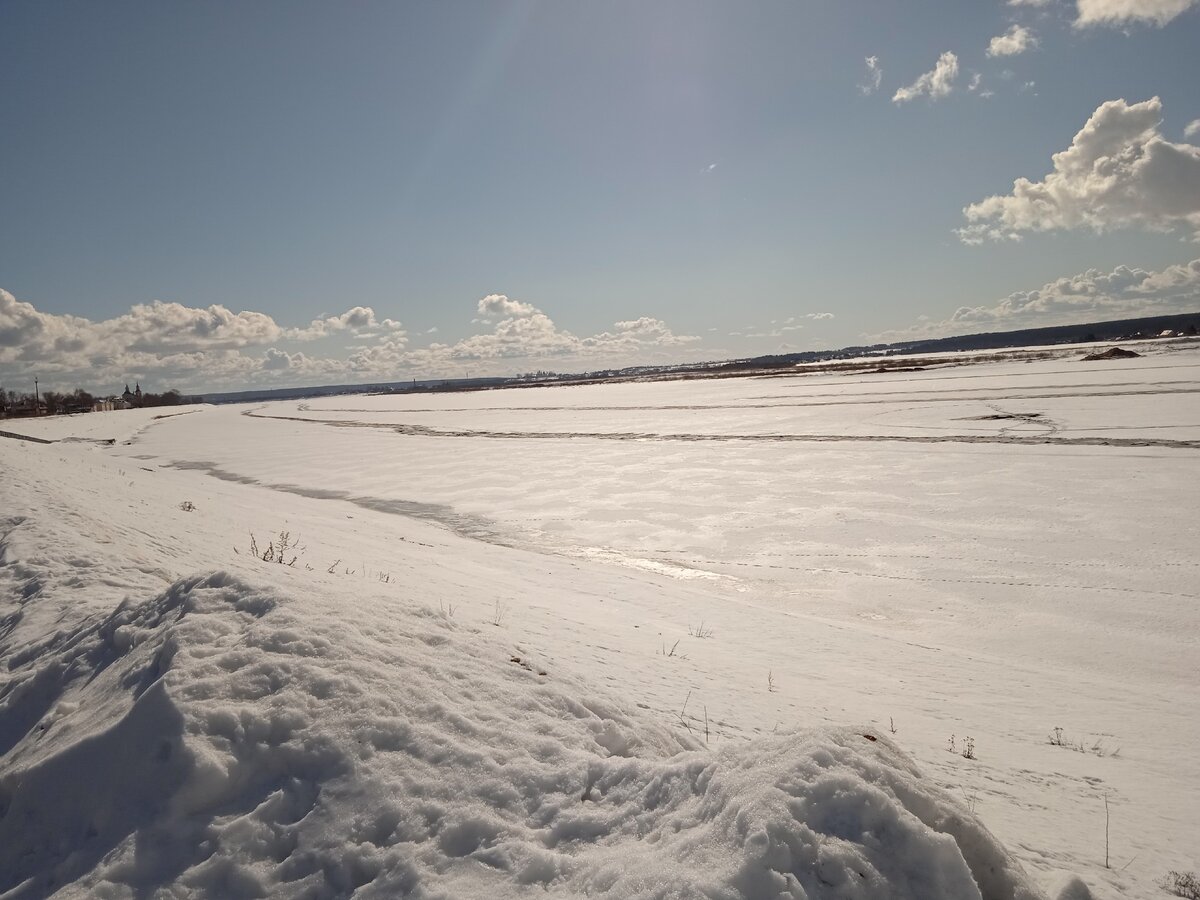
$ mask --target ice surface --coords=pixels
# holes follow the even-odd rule
[[[615,385],[427,396],[357,397],[192,411],[166,420],[141,410],[11,424],[31,433],[102,440],[41,445],[0,439],[0,897],[575,896],[894,898],[1151,896],[1163,872],[1197,867],[1200,706],[1196,693],[1198,352],[1176,349],[1132,360],[1081,364],[1059,359],[905,373]],[[286,529],[297,548],[294,568],[251,557]],[[1083,434],[1106,442],[1081,447],[1058,439]],[[878,441],[930,433],[946,442]],[[1005,442],[1008,433],[1048,443]]]

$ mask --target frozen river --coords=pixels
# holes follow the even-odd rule
[[[1200,556],[1200,350],[1166,344],[1142,358],[1082,363],[1073,355],[881,373],[823,374],[500,390],[476,393],[330,397],[312,401],[204,408],[160,420],[136,411],[13,425],[47,437],[116,438],[114,443],[2,446],[19,470],[42,451],[83,479],[125,484],[113,520],[148,562],[176,576],[203,564],[244,567],[248,539],[290,530],[305,542],[305,565],[334,591],[396,595],[489,627],[485,631],[620,697],[688,739],[707,728],[707,747],[730,747],[795,726],[862,725],[886,734],[940,786],[978,815],[1045,889],[1064,873],[1078,872],[1099,896],[1147,897],[1167,870],[1196,868],[1200,811]],[[198,507],[190,517],[174,509],[184,499]],[[1104,867],[1107,801],[1110,868]]]

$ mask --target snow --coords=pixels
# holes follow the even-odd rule
[[[0,897],[516,897],[520,896],[906,898],[1148,897],[1166,871],[1197,869],[1200,822],[1200,708],[1196,663],[1200,351],[1177,341],[1141,358],[1088,364],[1065,358],[990,362],[918,372],[598,385],[433,395],[355,396],[249,406],[125,411],[3,424],[55,443],[0,442]],[[288,531],[294,567],[253,557]]]

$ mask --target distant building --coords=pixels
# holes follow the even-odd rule
[[[48,408],[46,402],[41,400],[36,400],[31,397],[26,397],[16,403],[9,406],[7,410],[7,416],[11,418],[19,418],[43,416],[48,415]]]
[[[113,408],[134,408],[141,407],[142,403],[142,392],[140,388],[140,383],[137,383],[134,392],[130,391],[126,382],[124,391],[121,398],[125,406]]]

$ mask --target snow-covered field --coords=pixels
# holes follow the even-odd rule
[[[0,441],[0,897],[507,897],[511,896],[907,898],[1166,897],[1156,883],[1169,871],[1200,869],[1200,348],[1175,341],[1136,359],[1081,363],[1077,354],[879,374],[820,374],[425,395],[335,397],[298,403],[135,411],[0,424],[53,442]],[[256,558],[288,533],[288,566]]]

